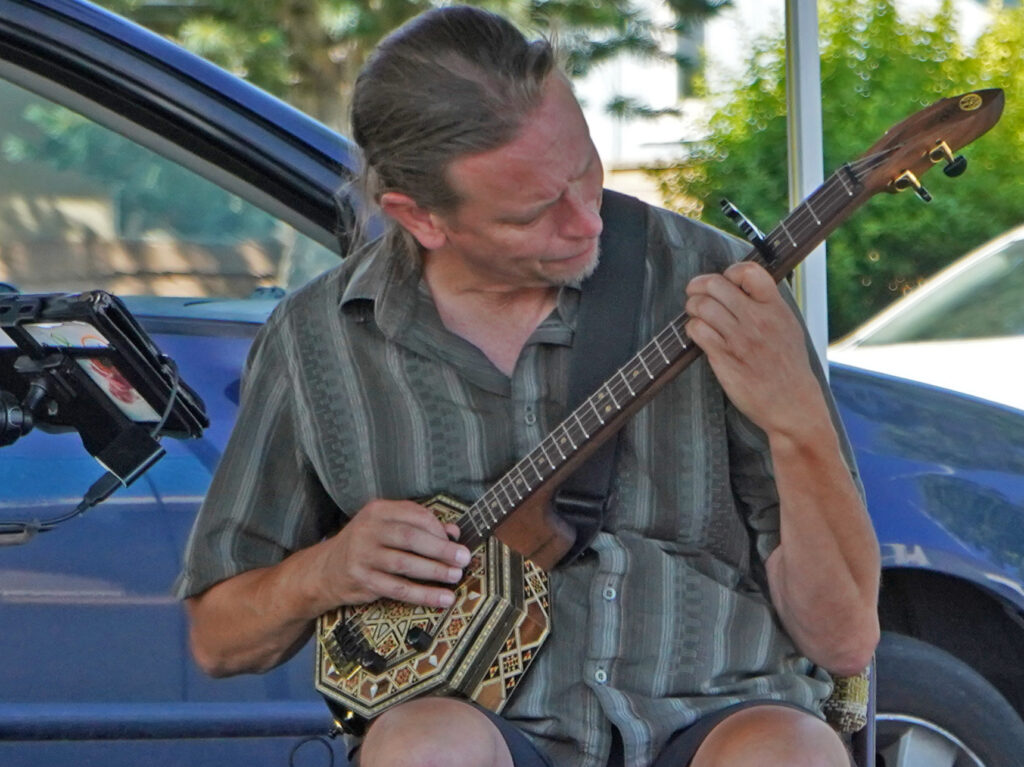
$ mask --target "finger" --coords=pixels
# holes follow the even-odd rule
[[[386,573],[379,573],[373,580],[372,588],[379,598],[389,599],[422,606],[444,608],[450,607],[454,602],[455,595],[453,590],[417,582]]]
[[[738,314],[742,308],[744,300],[750,300],[737,283],[723,274],[706,274],[693,278],[687,287],[687,293],[688,299],[699,299],[717,302],[730,309],[734,314]],[[693,305],[695,309],[702,304]],[[687,304],[688,309],[692,306]]]
[[[414,525],[397,524],[388,525],[381,533],[379,540],[385,545],[393,549],[407,552],[451,566],[463,567],[469,563],[472,555],[467,547],[451,540],[447,535],[439,537]]]
[[[690,319],[686,327],[687,331],[691,338],[706,351],[726,344],[727,340],[735,334],[741,325],[743,312],[743,301],[750,301],[739,288],[721,275],[713,275],[700,278],[698,284],[692,285],[685,306],[686,312]]]
[[[414,580],[438,583],[457,583],[462,579],[464,572],[461,567],[446,564],[437,560],[424,557],[405,551],[384,548],[378,551],[371,561],[369,566],[390,575],[395,575]]]
[[[450,540],[456,541],[460,539],[461,535],[461,531],[459,527],[452,523],[446,523],[444,526],[445,531]]]
[[[723,272],[723,276],[730,282],[738,287],[742,292],[758,301],[770,301],[778,297],[778,288],[774,278],[763,266],[754,262],[741,262],[732,265]]]
[[[725,346],[725,339],[714,327],[696,316],[691,316],[685,326],[687,336],[706,353],[710,354]]]
[[[377,505],[369,503],[366,509],[373,520],[376,539],[388,547],[407,551],[454,566],[463,567],[470,561],[471,556],[468,548],[451,540],[453,532],[458,537],[459,531],[456,525],[441,523],[429,509],[411,502],[387,502]]]
[[[684,309],[691,318],[697,318],[724,333],[733,328],[741,321],[741,309],[735,305],[727,303],[712,295],[703,294],[688,297]],[[738,288],[732,287],[731,290],[738,292]]]

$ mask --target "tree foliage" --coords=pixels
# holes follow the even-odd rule
[[[957,33],[957,19],[948,0],[933,15],[909,20],[898,15],[893,0],[828,0],[821,4],[820,31],[825,173],[859,156],[896,122],[940,98],[988,86],[1006,90],[1007,104],[1002,120],[993,130],[963,151],[969,162],[966,174],[952,181],[936,171],[922,179],[935,198],[927,205],[911,193],[876,196],[828,239],[829,318],[832,337],[842,335],[970,248],[1024,220],[1024,174],[1021,167],[1024,149],[1024,8],[1001,8],[971,51],[964,49]],[[657,175],[669,203],[721,226],[723,222],[714,201],[727,196],[766,231],[787,212],[784,40],[777,38],[760,40],[751,56],[742,82],[713,118],[708,141],[676,167]]]
[[[181,0],[167,4],[154,4],[149,0],[99,0],[103,5],[177,41],[193,51],[238,74],[337,129],[346,130],[351,90],[358,72],[378,41],[408,19],[442,2],[438,0],[224,0]],[[663,57],[662,35],[697,24],[728,5],[731,0],[667,0],[675,19],[670,25],[660,25],[630,0],[480,0],[470,3],[502,13],[524,28],[555,37],[564,53],[568,70],[576,77],[587,73],[592,67],[624,53],[649,57]]]

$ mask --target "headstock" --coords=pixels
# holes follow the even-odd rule
[[[888,130],[863,156],[862,161],[878,158],[879,162],[869,169],[860,172],[860,181],[870,194],[885,191],[894,193],[912,188],[925,201],[932,199],[920,182],[920,177],[936,164],[943,164],[943,171],[950,176],[960,175],[966,167],[966,159],[954,153],[988,131],[1001,117],[1005,99],[1002,89],[994,88],[974,91],[940,100],[904,120]]]

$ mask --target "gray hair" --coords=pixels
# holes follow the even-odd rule
[[[360,182],[364,201],[376,201],[385,190],[405,193],[423,208],[444,213],[453,211],[460,201],[445,173],[452,161],[461,157],[495,149],[515,139],[529,113],[540,104],[544,83],[556,68],[553,47],[545,40],[530,41],[508,21],[493,13],[469,6],[449,6],[428,11],[399,28],[381,42],[357,78],[353,95],[352,118],[353,137],[364,155]],[[388,221],[397,244],[416,251],[414,240]]]

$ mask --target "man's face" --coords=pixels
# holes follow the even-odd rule
[[[513,141],[494,150],[458,159],[449,166],[448,178],[461,201],[454,213],[441,217],[447,245],[427,257],[454,258],[470,277],[497,288],[544,287],[563,284],[586,277],[596,267],[602,223],[599,214],[604,171],[582,113],[568,84],[560,75],[552,75],[544,87],[543,101],[527,118],[523,129]]]

